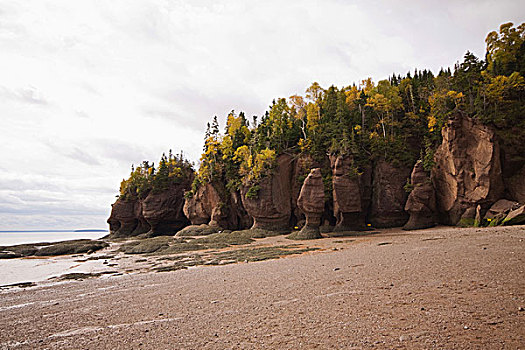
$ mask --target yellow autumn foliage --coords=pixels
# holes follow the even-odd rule
[[[262,150],[253,157],[249,149],[245,144],[236,150],[235,153],[234,160],[240,162],[240,173],[247,182],[257,182],[261,178],[268,175],[275,165],[276,157],[276,153],[274,150],[266,149]]]

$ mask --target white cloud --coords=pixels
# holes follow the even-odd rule
[[[324,85],[348,85],[370,76],[378,80],[394,72],[404,73],[417,67],[438,70],[440,66],[452,65],[468,48],[482,57],[486,32],[509,20],[519,23],[523,5],[512,1],[315,1],[207,1],[134,1],[0,0],[0,129],[2,133],[0,148],[0,199],[0,229],[32,227],[49,228],[103,227],[121,180],[128,175],[130,164],[145,160],[158,161],[162,152],[183,150],[194,161],[199,158],[205,125],[216,114],[222,123],[229,110],[245,111],[248,116],[262,114],[274,98],[300,93],[314,80]]]

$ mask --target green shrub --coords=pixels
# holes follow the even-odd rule
[[[248,190],[246,193],[245,197],[248,199],[257,199],[259,194],[260,188],[260,186],[258,185],[252,185]]]
[[[415,187],[412,183],[411,185],[410,178],[407,178],[406,182],[403,188],[404,188],[405,192],[407,193],[411,193]]]

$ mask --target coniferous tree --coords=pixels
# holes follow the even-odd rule
[[[219,124],[217,118],[217,116],[214,116],[213,121],[211,127],[211,135],[215,137],[219,134]]]

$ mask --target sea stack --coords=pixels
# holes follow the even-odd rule
[[[428,228],[435,226],[436,222],[435,218],[436,212],[435,191],[429,176],[424,169],[422,161],[420,159],[415,165],[412,172],[410,184],[412,188],[405,206],[405,211],[409,213],[410,217],[408,221],[403,228],[405,230],[414,230]]]
[[[320,234],[319,227],[321,223],[321,218],[324,211],[324,205],[325,201],[324,194],[324,186],[320,168],[316,168],[311,170],[309,174],[303,183],[297,203],[298,208],[306,215],[306,222],[303,228],[298,232],[293,233],[288,237],[291,239],[312,239],[323,238]]]

